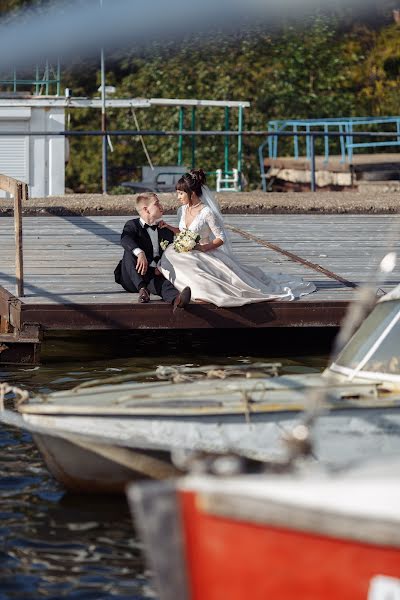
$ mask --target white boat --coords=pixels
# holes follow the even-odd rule
[[[31,431],[49,469],[67,488],[82,491],[121,491],[128,480],[143,478],[163,479],[179,474],[186,464],[170,458],[185,453],[221,453],[234,452],[246,458],[261,461],[279,460],[285,456],[286,448],[282,441],[283,433],[290,432],[304,419],[304,410],[310,419],[318,415],[312,430],[314,459],[327,466],[342,467],[370,456],[394,454],[400,450],[400,286],[381,300],[338,357],[323,374],[273,376],[274,366],[268,368],[246,367],[233,378],[233,369],[210,368],[207,373],[213,377],[196,378],[204,369],[179,371],[164,369],[162,376],[177,375],[178,384],[170,380],[122,381],[95,382],[90,386],[81,385],[71,390],[22,399],[17,405],[18,414],[2,408],[0,419]]]

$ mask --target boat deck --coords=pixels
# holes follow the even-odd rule
[[[170,306],[155,298],[147,305],[137,304],[137,295],[125,293],[114,281],[113,271],[122,254],[119,239],[124,224],[129,217],[120,216],[88,217],[25,217],[23,221],[25,296],[20,298],[15,297],[14,252],[14,225],[12,217],[0,219],[1,258],[0,263],[0,316],[19,331],[35,323],[43,330],[65,330],[170,328],[174,329],[201,328],[338,326],[356,285],[366,282],[384,253],[389,227],[400,226],[400,216],[386,215],[340,215],[226,215],[226,222],[230,230],[235,253],[243,263],[260,267],[268,273],[292,274],[314,282],[318,288],[315,293],[293,302],[269,302],[237,308],[224,309],[207,304],[193,303],[184,311],[178,311],[173,315]],[[386,292],[400,282],[400,268],[398,265],[384,286]],[[167,221],[174,223],[175,217],[166,217]]]

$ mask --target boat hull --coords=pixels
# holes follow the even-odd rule
[[[128,482],[137,480],[160,479],[179,475],[180,471],[171,465],[169,453],[128,449],[112,446],[108,444],[95,444],[91,441],[77,438],[69,440],[61,437],[39,434],[34,434],[33,437],[47,467],[54,477],[68,490],[74,493],[124,494]]]
[[[400,577],[400,549],[311,534],[286,528],[263,525],[216,516],[202,510],[200,501],[193,492],[181,492],[179,496],[182,512],[189,586],[189,597],[193,600],[219,600],[224,597],[233,600],[264,600],[268,598],[278,598],[282,600],[366,600],[373,580],[377,575]]]
[[[245,475],[226,478],[199,475],[168,483],[151,483],[128,486],[128,497],[136,525],[141,536],[160,600],[220,600],[225,597],[231,600],[262,600],[273,598],[284,600],[382,600],[400,598],[400,486],[399,481],[400,463],[397,459],[396,469],[386,473],[387,459],[381,461],[378,474],[369,461],[365,470],[359,468],[339,476],[311,470],[284,475],[257,476]]]
[[[313,425],[309,441],[314,459],[324,465],[340,468],[375,455],[400,454],[400,394],[387,392],[382,396],[376,384],[360,383],[329,387],[329,400],[321,401],[320,396],[326,384],[318,374],[293,376],[225,379],[204,379],[174,384],[166,382],[125,383],[100,385],[53,393],[46,397],[18,404],[21,425],[42,439],[40,448],[53,473],[65,484],[84,469],[86,481],[100,482],[99,472],[107,489],[113,480],[114,466],[130,469],[133,478],[140,476],[161,479],[176,475],[177,471],[172,462],[171,456],[183,471],[190,466],[190,455],[202,453],[213,454],[235,453],[247,459],[266,462],[287,460],[288,447],[282,440],[290,437],[297,425],[311,416],[303,411],[310,410],[314,422],[314,401],[318,398],[318,416]],[[43,441],[45,436],[60,438],[63,442]],[[90,453],[90,460],[80,460],[84,450]],[[76,448],[67,452],[62,447],[67,442]],[[75,457],[78,463],[75,467],[66,455]]]
[[[282,441],[282,433],[291,431],[301,420],[301,412],[253,413],[248,420],[242,415],[200,415],[189,417],[129,417],[65,415],[45,415],[21,414],[23,426],[33,433],[40,451],[50,471],[67,489],[79,492],[121,493],[129,481],[148,478],[160,480],[179,475],[188,467],[185,461],[177,467],[171,460],[172,453],[177,457],[177,451],[184,450],[184,456],[194,453],[224,454],[232,452],[253,460],[264,461],[284,459],[287,451]],[[336,410],[320,416],[313,429],[313,457],[322,465],[341,468],[375,456],[400,454],[400,409],[396,407]]]
[[[243,415],[204,415],[163,417],[123,416],[38,415],[22,414],[23,426],[31,431],[69,439],[85,439],[96,445],[123,447],[135,451],[170,453],[176,450],[221,454],[233,452],[254,460],[266,461],[280,459],[286,456],[287,449],[282,441],[283,434],[291,432],[304,416],[300,411],[278,411],[269,413],[254,413],[248,418]],[[355,462],[383,455],[400,454],[400,408],[396,407],[371,408],[349,408],[333,411],[320,415],[312,429],[313,455],[321,464],[343,468]]]

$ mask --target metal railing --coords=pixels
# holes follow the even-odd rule
[[[258,149],[260,173],[263,191],[267,192],[267,181],[268,175],[265,171],[265,162],[264,149],[268,146],[269,150],[272,143],[274,144],[273,138],[290,137],[304,138],[305,140],[307,151],[304,158],[310,162],[310,169],[311,173],[310,182],[311,191],[316,191],[316,183],[315,179],[316,165],[315,141],[318,137],[323,138],[325,147],[329,142],[329,138],[343,138],[343,132],[323,131],[268,131],[265,132],[266,140],[260,145]],[[395,132],[379,131],[375,132],[357,131],[353,131],[345,143],[345,148],[349,150],[353,148],[370,148],[388,146],[400,146],[400,132],[396,130]],[[375,138],[385,138],[396,137],[395,141],[376,141]],[[366,142],[354,142],[354,137],[373,140]],[[353,153],[347,154],[352,158],[348,158],[348,163],[352,159]],[[324,160],[326,164],[330,161]],[[247,133],[243,131],[243,136]],[[272,159],[276,158],[272,155]],[[296,159],[300,158],[297,155]]]
[[[242,141],[244,137],[265,137],[266,139],[258,148],[260,171],[263,189],[267,192],[265,182],[266,178],[264,160],[264,149],[269,143],[270,137],[291,137],[296,136],[305,138],[309,148],[309,156],[305,158],[310,161],[311,179],[310,185],[313,192],[316,188],[315,179],[315,140],[319,137],[325,138],[330,137],[339,137],[344,134],[337,132],[314,131],[306,132],[280,131],[272,132],[268,130],[244,130],[240,131],[218,130],[200,130],[194,131],[186,130],[90,130],[62,130],[58,131],[0,131],[0,136],[23,136],[56,137],[60,136],[69,137],[79,137],[92,136],[96,137],[107,136],[154,136],[159,137],[202,136],[206,137],[215,136],[238,137]],[[400,133],[383,131],[372,132],[358,131],[353,133],[353,137],[372,139],[381,137],[385,138],[396,137],[395,142],[369,142],[370,147],[381,145],[400,145]],[[359,145],[352,141],[353,146]],[[240,179],[242,173],[238,171]]]
[[[28,199],[28,186],[27,184],[10,177],[4,175],[0,175],[0,189],[14,197],[14,220],[15,242],[15,262],[16,284],[16,294],[19,298],[24,296],[23,252],[23,240],[22,217],[22,201],[26,202]]]
[[[18,72],[15,67],[6,78],[0,73],[0,87],[5,87],[14,93],[27,90],[27,88],[36,95],[40,95],[44,92],[45,96],[51,95],[60,96],[61,88],[61,72],[60,61],[58,58],[55,68],[46,59],[44,66],[36,65],[33,69],[34,72],[32,77],[26,77],[24,73]]]
[[[268,139],[268,150],[270,159],[276,159],[278,155],[278,147],[279,135],[274,135],[285,131],[293,133],[293,159],[298,159],[300,155],[299,149],[301,140],[301,135],[305,134],[305,148],[303,154],[307,159],[311,159],[311,149],[308,134],[312,132],[324,134],[324,160],[328,163],[330,154],[329,139],[329,133],[335,133],[339,136],[341,162],[351,162],[354,148],[372,148],[382,146],[394,146],[400,144],[400,116],[393,116],[389,117],[351,117],[316,119],[302,119],[272,120],[268,122],[268,131],[272,134]],[[378,126],[376,125],[394,128],[387,133],[399,134],[396,142],[379,142],[353,143],[353,136],[360,132],[359,128],[363,127],[364,132],[367,128]]]

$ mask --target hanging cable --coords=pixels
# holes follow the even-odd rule
[[[148,162],[151,169],[154,170],[154,166],[151,159],[142,135],[139,135],[140,140],[145,154]],[[140,129],[136,115],[135,111],[134,110],[132,106],[131,109],[131,113],[133,117],[135,124],[137,130],[140,131]]]

